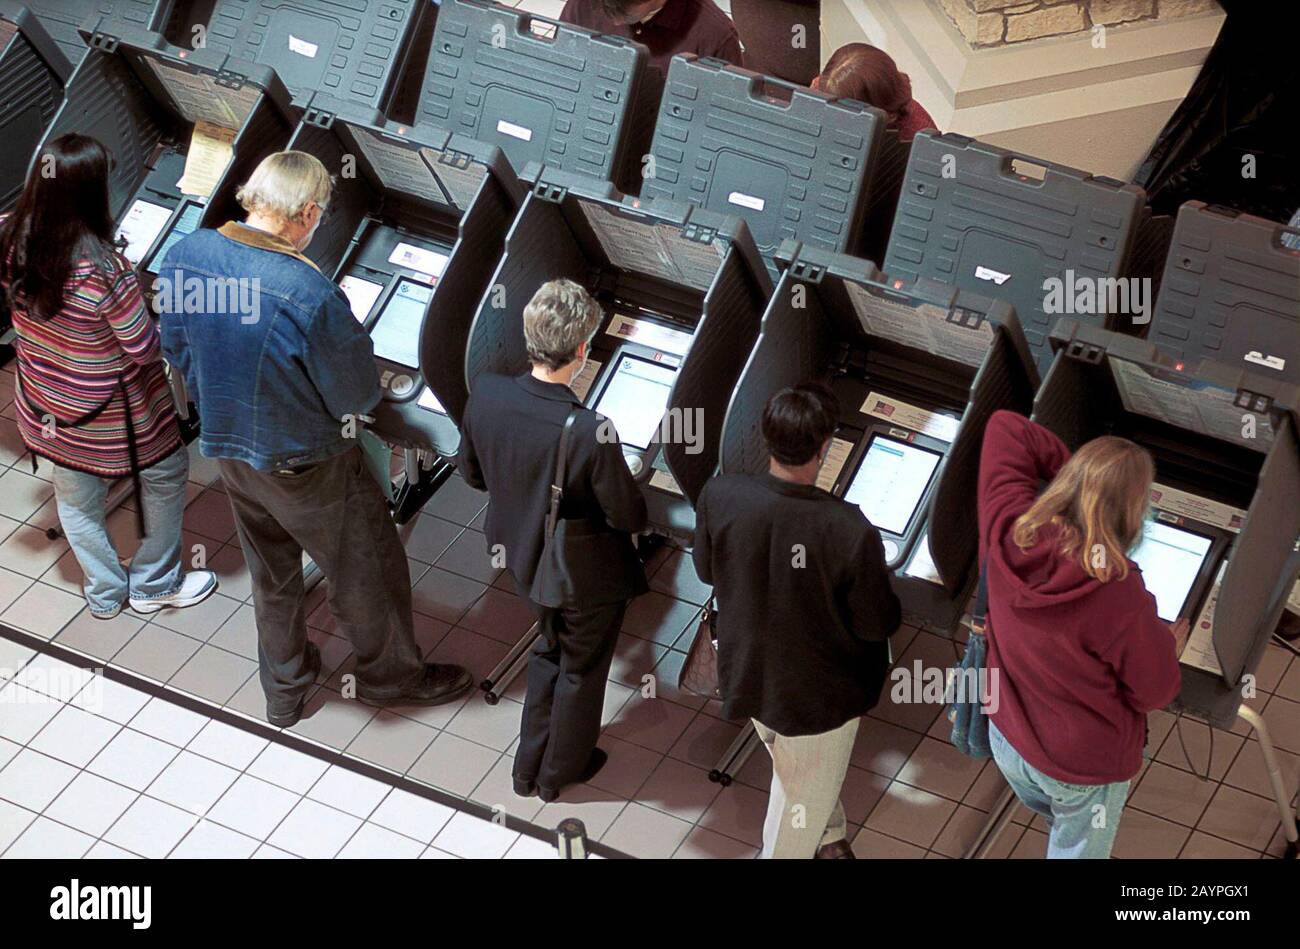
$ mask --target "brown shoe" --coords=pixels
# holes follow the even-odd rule
[[[841,839],[819,847],[815,855],[815,859],[857,859],[846,839]]]

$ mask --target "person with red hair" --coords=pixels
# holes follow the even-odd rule
[[[900,71],[892,58],[882,50],[865,43],[851,43],[841,47],[831,56],[820,75],[813,80],[811,88],[841,98],[855,99],[881,109],[888,115],[889,128],[897,130],[900,141],[910,142],[920,130],[937,127],[928,112],[913,99],[909,75]]]

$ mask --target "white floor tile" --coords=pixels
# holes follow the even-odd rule
[[[42,812],[77,775],[77,769],[46,755],[24,748],[0,772],[0,797],[36,812]]]
[[[137,792],[88,772],[81,772],[45,811],[49,817],[96,837],[101,837],[138,797]]]
[[[158,698],[152,698],[130,722],[130,727],[135,730],[152,736],[180,748],[187,746],[209,719],[201,715]]]
[[[121,724],[127,724],[150,701],[150,695],[103,676],[99,676],[80,691],[70,704],[93,714]]]
[[[6,800],[0,799],[0,854],[18,838],[37,817],[37,813]]]
[[[171,762],[148,788],[145,793],[196,815],[205,814],[240,775],[237,771],[184,750],[180,755]]]
[[[363,825],[338,854],[339,858],[360,859],[417,859],[425,848],[424,844],[368,822]]]
[[[329,805],[357,817],[367,819],[390,790],[390,786],[338,766],[331,766],[306,795],[312,800]]]
[[[65,706],[30,743],[30,747],[83,769],[108,743],[121,728],[119,724],[70,706]]]
[[[260,845],[260,841],[205,820],[193,829],[170,854],[169,858],[208,859],[245,859],[251,856]]]
[[[145,857],[158,859],[166,856],[197,823],[195,816],[163,802],[142,796],[133,804],[104,836],[104,840]]]
[[[263,845],[253,854],[252,859],[300,859],[295,855],[263,843]]]
[[[44,817],[38,817],[4,854],[4,859],[74,859],[82,857],[95,842],[94,838]]]
[[[138,855],[100,840],[84,855],[84,859],[141,859]]]
[[[218,721],[210,721],[189,744],[188,750],[241,771],[247,768],[270,743],[265,739]]]
[[[360,826],[361,822],[352,816],[304,798],[280,825],[267,842],[293,853],[307,858],[324,859],[334,857]]]
[[[291,792],[248,775],[241,775],[218,802],[211,809],[208,815],[210,819],[261,840],[268,836],[300,800],[299,796]]]
[[[429,844],[456,812],[452,808],[400,789],[393,789],[369,818],[371,822]]]
[[[43,693],[32,690],[23,685],[12,681],[0,686],[0,736],[25,746],[57,713],[64,705]]]
[[[435,839],[434,843],[438,848],[461,857],[497,859],[503,856],[516,841],[520,834],[505,827],[459,812],[451,819]]]
[[[248,773],[301,795],[307,793],[328,767],[325,763],[308,755],[277,744],[270,744],[247,769]]]
[[[119,733],[109,744],[86,768],[93,773],[140,791],[144,790],[179,752],[176,748],[157,739],[134,731],[128,728]]]

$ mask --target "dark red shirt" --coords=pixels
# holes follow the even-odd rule
[[[687,53],[723,59],[735,65],[743,65],[742,50],[737,32],[730,18],[711,0],[669,0],[663,8],[648,21],[630,25],[618,23],[604,13],[598,0],[567,0],[560,17],[562,21],[600,32],[622,36],[648,47],[650,64],[656,66],[666,77],[671,58],[678,53]]]

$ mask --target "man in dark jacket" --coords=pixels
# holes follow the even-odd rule
[[[503,558],[521,595],[532,600],[543,632],[529,661],[528,684],[513,772],[515,793],[554,801],[564,786],[591,779],[607,758],[596,746],[607,678],[627,602],[648,588],[630,536],[645,528],[646,504],[627,467],[612,425],[585,407],[568,386],[586,362],[589,344],[601,321],[601,309],[580,285],[566,279],[543,284],[523,312],[524,334],[532,371],[518,376],[487,374],[475,381],[463,421],[459,466],[467,482],[491,496],[484,530],[491,555]],[[571,413],[576,417],[568,439],[563,496],[559,514],[571,539],[577,538],[589,556],[575,556],[566,563],[573,592],[565,596],[537,580],[562,428]]]
[[[680,52],[723,59],[737,66],[743,65],[743,55],[737,32],[729,17],[711,0],[567,0],[560,16],[561,20],[586,28],[629,38],[648,48],[650,64],[666,76],[672,57]]]
[[[888,639],[900,626],[900,603],[891,588],[880,535],[857,507],[816,487],[817,472],[830,444],[839,410],[835,396],[821,384],[804,384],[775,393],[765,408],[761,429],[770,454],[769,472],[761,475],[721,475],[707,483],[697,503],[694,560],[700,579],[714,585],[717,600],[719,681],[728,718],[750,717],[774,761],[762,856],[766,858],[853,857],[845,837],[847,826],[839,796],[861,717],[877,703],[889,667]]]

